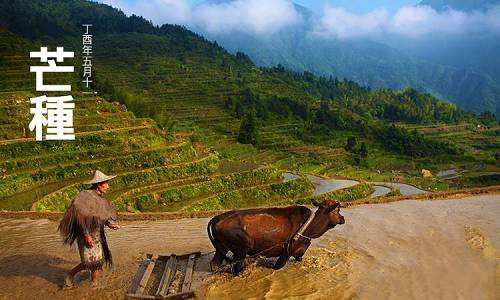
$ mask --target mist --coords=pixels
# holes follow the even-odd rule
[[[439,12],[428,6],[403,6],[391,15],[386,9],[379,9],[363,14],[356,14],[339,7],[325,6],[319,19],[312,32],[317,36],[328,38],[348,39],[359,38],[370,38],[382,40],[386,37],[422,38],[430,35],[435,36],[451,36],[468,35],[472,33],[491,34],[500,34],[500,6],[493,7],[485,12],[464,12],[448,8]]]
[[[292,2],[287,0],[247,0],[225,1],[207,1],[195,6],[186,0],[157,0],[143,1],[105,0],[102,2],[122,9],[127,15],[136,14],[151,20],[155,25],[161,25],[165,23],[180,24],[195,29],[200,29],[209,34],[227,34],[242,32],[260,35],[268,35],[291,26],[304,25],[312,35],[323,38],[350,39],[369,38],[383,41],[386,38],[400,37],[417,39],[431,35],[452,36],[475,34],[500,34],[500,4],[486,11],[466,12],[450,9],[437,11],[428,6],[404,6],[392,13],[384,8],[378,8],[363,14],[357,14],[344,8],[327,5],[315,15],[312,24],[303,24],[304,20]]]
[[[263,35],[271,34],[285,27],[299,23],[302,19],[299,13],[296,11],[292,2],[285,0],[248,0],[204,2],[199,5],[192,5],[186,0],[161,0],[139,1],[130,2],[122,0],[105,0],[100,2],[119,8],[128,15],[134,14],[142,16],[150,20],[156,25],[161,25],[167,23],[184,25],[191,28],[199,28],[206,32],[214,34],[241,32]]]

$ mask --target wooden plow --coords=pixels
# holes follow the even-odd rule
[[[201,288],[201,282],[210,274],[209,269],[209,262],[212,254],[206,254],[202,255],[199,251],[178,256],[174,254],[166,256],[148,254],[145,260],[140,265],[133,279],[127,294],[128,297],[142,299],[185,299],[195,297],[195,289]]]

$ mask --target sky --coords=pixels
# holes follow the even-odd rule
[[[467,35],[485,32],[500,33],[500,5],[486,12],[465,12],[449,9],[439,12],[429,7],[414,5],[421,1],[397,0],[293,0],[317,13],[313,20],[314,24],[307,24],[310,33],[319,37],[343,39],[368,38],[380,40],[401,37],[416,39],[430,35],[436,36]],[[158,25],[168,23],[185,25],[192,29],[214,34],[232,34],[236,32],[243,32],[262,35],[268,35],[288,26],[300,25],[304,21],[301,14],[297,11],[290,0],[237,0],[221,3],[217,0],[208,3],[204,0],[101,0],[101,2],[120,8],[128,15],[133,14],[140,15]]]

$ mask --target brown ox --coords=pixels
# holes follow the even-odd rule
[[[214,257],[211,263],[212,270],[217,269],[224,259],[233,262],[232,273],[239,273],[243,267],[244,260],[247,255],[254,256],[258,255],[266,257],[279,257],[275,264],[274,269],[282,268],[292,255],[299,262],[311,243],[311,239],[320,237],[327,231],[339,224],[344,224],[344,218],[340,213],[340,204],[333,200],[328,200],[321,204],[313,200],[312,204],[318,208],[309,224],[306,224],[312,212],[309,208],[302,206],[294,206],[275,208],[264,208],[230,211],[214,217],[209,222],[207,228],[209,237],[216,250]]]

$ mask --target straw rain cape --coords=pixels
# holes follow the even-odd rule
[[[58,228],[63,238],[65,244],[72,245],[76,239],[81,238],[86,234],[93,236],[98,230],[103,248],[104,259],[108,265],[112,265],[112,258],[111,253],[107,244],[104,228],[105,225],[117,219],[115,210],[107,200],[100,196],[93,190],[84,190],[79,193],[72,202],[70,206],[65,213],[60,223]]]

